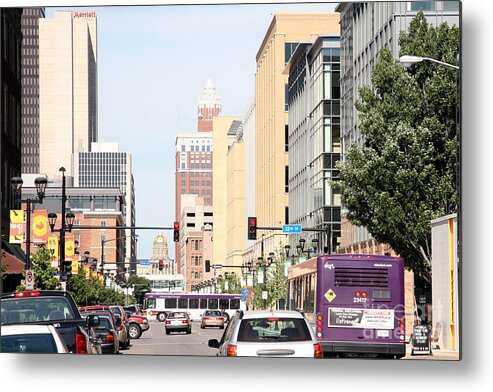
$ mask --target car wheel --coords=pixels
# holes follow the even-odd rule
[[[219,327],[221,328],[219,329],[224,329],[224,325],[223,325]]]
[[[139,325],[135,324],[131,324],[129,327],[129,334],[131,339],[139,339],[142,333],[142,331]]]
[[[169,335],[171,331],[170,330],[166,330],[166,334]]]
[[[187,334],[191,334],[191,328],[189,328],[186,332]]]
[[[161,322],[164,322],[166,318],[167,314],[165,313],[159,313],[157,316],[157,320]]]
[[[204,329],[206,327],[203,325],[201,325],[201,329]]]

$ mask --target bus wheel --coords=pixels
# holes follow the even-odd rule
[[[167,313],[159,313],[157,316],[158,321],[163,322],[165,321],[167,315],[165,314]]]

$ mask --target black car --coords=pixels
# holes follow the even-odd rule
[[[94,316],[82,317],[76,304],[70,292],[54,290],[33,290],[8,293],[1,294],[1,325],[30,324],[54,325],[71,353],[84,354],[101,354],[102,352],[99,340],[96,336],[94,329],[99,323],[99,318]]]
[[[101,346],[103,354],[119,354],[119,345],[118,334],[112,320],[110,315],[102,315],[98,315],[99,319],[99,326],[95,327],[96,336],[101,340]]]

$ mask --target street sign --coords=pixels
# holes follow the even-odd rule
[[[140,260],[140,265],[143,266],[148,266],[150,265],[150,261],[148,260]]]
[[[246,301],[247,301],[249,294],[249,289],[247,288],[242,288],[241,291],[241,301],[245,302]]]
[[[27,270],[26,273],[26,290],[34,290],[34,274],[33,270]]]
[[[210,266],[214,269],[222,269],[223,267],[223,265],[221,264],[213,264]]]
[[[263,300],[267,300],[268,298],[268,292],[266,291],[262,291],[262,298]]]
[[[294,233],[301,233],[302,231],[302,226],[300,225],[283,225],[282,229],[283,233],[289,234]]]

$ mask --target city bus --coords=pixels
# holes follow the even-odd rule
[[[320,256],[294,266],[288,270],[288,302],[290,309],[300,309],[304,311],[308,319],[315,324],[316,335],[326,356],[359,356],[389,358],[401,358],[406,354],[405,341],[404,274],[404,264],[402,258],[389,256],[349,254],[333,254]]]
[[[192,320],[200,320],[202,314],[205,310],[210,309],[224,310],[227,320],[234,315],[237,310],[246,310],[246,303],[242,301],[240,294],[213,294],[203,293],[199,294],[173,293],[146,293],[144,297],[144,315],[150,320],[157,320],[163,323],[168,312],[179,311],[187,311]]]

